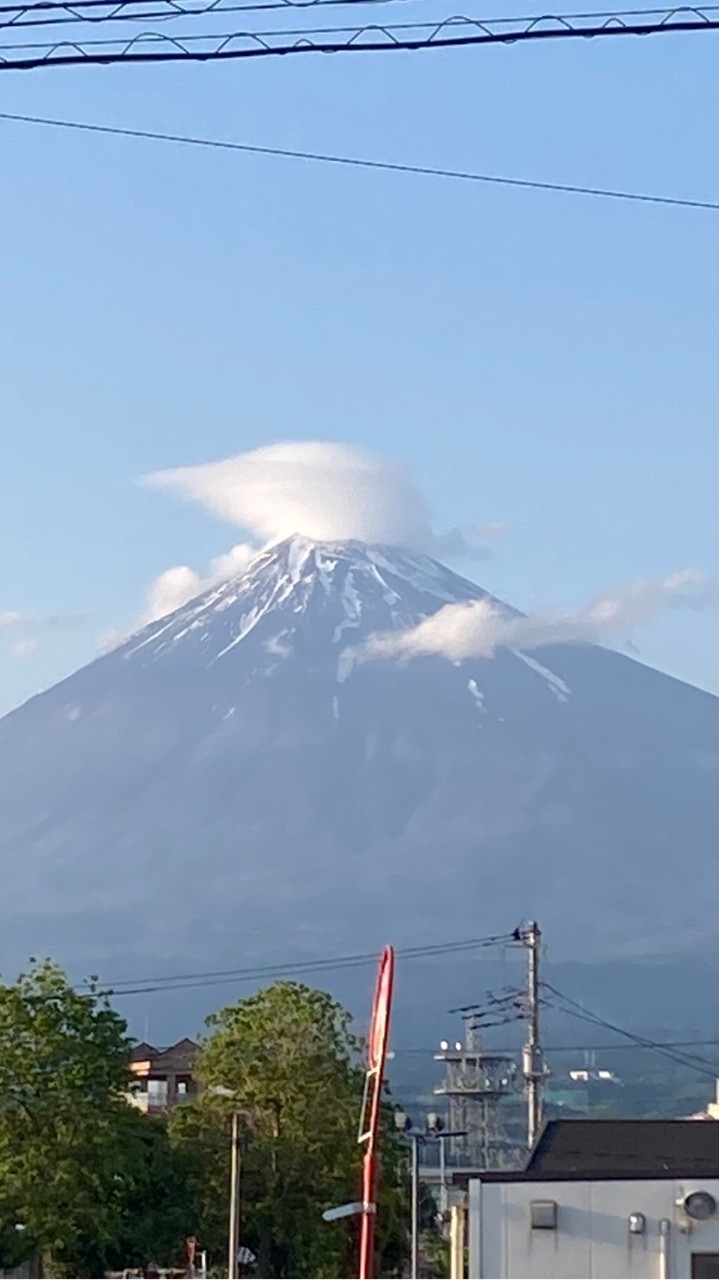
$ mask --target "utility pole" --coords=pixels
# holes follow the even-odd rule
[[[228,1280],[235,1280],[237,1273],[240,1234],[239,1227],[240,1206],[239,1201],[240,1177],[240,1116],[238,1111],[234,1109],[232,1117],[230,1186],[229,1225],[228,1268]]]
[[[412,1198],[411,1215],[411,1272],[412,1280],[416,1280],[419,1276],[419,1240],[420,1200],[419,1161],[419,1146],[422,1139],[418,1133],[410,1133],[412,1158],[411,1165]]]
[[[545,1073],[539,1021],[539,965],[541,941],[541,930],[536,922],[532,921],[519,932],[519,940],[527,951],[527,1019],[528,1023],[527,1040],[523,1048],[523,1072],[527,1096],[527,1139],[530,1150],[534,1144],[542,1119],[542,1097]]]

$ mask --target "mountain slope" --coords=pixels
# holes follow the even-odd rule
[[[529,912],[540,919],[556,953],[580,944],[598,953],[617,948],[641,954],[668,942],[685,949],[711,940],[716,906],[714,833],[719,823],[719,700],[610,651],[592,646],[562,646],[524,655],[501,649],[493,660],[451,664],[440,658],[359,664],[352,653],[370,634],[412,624],[448,602],[481,597],[481,590],[430,559],[361,544],[317,544],[295,537],[264,552],[242,574],[160,621],[0,721],[0,855],[5,893],[4,968],[32,952],[54,951],[84,968],[140,966],[192,956],[199,964],[362,951],[387,938],[410,944],[503,931]]]

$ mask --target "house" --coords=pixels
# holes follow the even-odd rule
[[[147,1113],[161,1113],[196,1094],[198,1089],[193,1073],[199,1051],[198,1045],[190,1039],[184,1039],[169,1047],[160,1049],[145,1042],[137,1044],[132,1050],[130,1067],[135,1079],[129,1088],[128,1099],[134,1106]]]
[[[547,1277],[580,1280],[585,1277],[641,1278],[656,1277],[719,1278],[719,1126],[692,1121],[563,1119],[546,1122],[523,1170],[463,1174],[469,1276],[472,1280]],[[464,1275],[462,1248],[453,1248],[453,1276]]]

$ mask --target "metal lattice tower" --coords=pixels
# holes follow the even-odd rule
[[[503,1103],[517,1093],[518,1067],[512,1057],[504,1053],[485,1051],[475,1019],[469,1019],[464,1043],[458,1042],[452,1048],[444,1041],[434,1060],[445,1063],[446,1079],[434,1091],[436,1095],[447,1098],[449,1106],[449,1130],[454,1133],[465,1133],[464,1137],[451,1139],[451,1163],[486,1169],[504,1167],[509,1150],[515,1145],[507,1136],[502,1116]]]

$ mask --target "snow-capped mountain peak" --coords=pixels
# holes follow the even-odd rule
[[[589,644],[556,646],[526,653],[499,647],[492,658],[452,662],[433,654],[414,661],[348,661],[370,636],[415,624],[445,605],[484,599],[487,593],[431,559],[399,548],[291,538],[262,551],[243,572],[150,626],[0,721],[0,852],[8,926],[3,937],[6,965],[30,953],[54,953],[80,971],[125,970],[129,955],[147,972],[195,954],[199,967],[283,961],[295,953],[351,955],[389,937],[399,946],[495,932],[532,913],[559,948],[611,948],[623,937],[634,947],[713,945],[717,905],[715,832],[719,818],[719,701],[609,650]],[[415,988],[425,1002],[422,972]]]
[[[211,664],[223,660],[251,636],[271,654],[282,657],[292,651],[299,636],[311,629],[314,648],[355,644],[375,633],[410,627],[447,604],[487,598],[486,592],[431,558],[403,549],[355,542],[320,542],[294,535],[264,550],[240,573],[131,637],[122,647],[123,656],[129,660],[155,661],[178,653]]]

